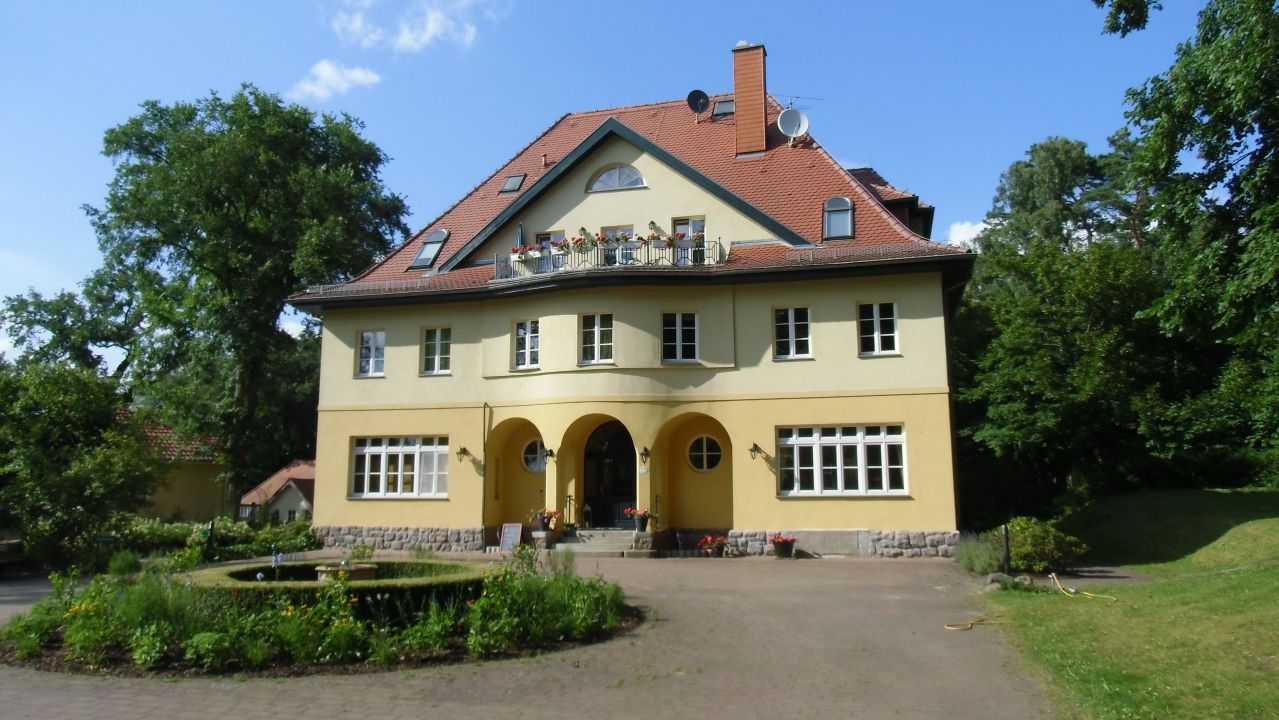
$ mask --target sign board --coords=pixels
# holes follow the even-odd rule
[[[518,523],[508,523],[502,525],[500,533],[499,544],[499,552],[504,553],[514,553],[515,549],[520,543],[524,526]]]

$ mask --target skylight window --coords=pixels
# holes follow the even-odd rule
[[[712,117],[717,117],[735,114],[735,100],[721,100],[716,102],[712,113]]]
[[[527,175],[522,173],[507,177],[500,191],[501,193],[514,192],[519,190]]]
[[[603,170],[594,178],[589,187],[589,192],[597,192],[644,187],[645,183],[643,176],[634,167],[627,165],[620,165]]]
[[[408,269],[424,269],[432,266],[449,234],[449,230],[441,229],[436,229],[427,234],[417,255]]]

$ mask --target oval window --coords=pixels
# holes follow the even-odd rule
[[[722,456],[722,450],[720,444],[715,438],[708,436],[700,436],[693,440],[689,448],[689,460],[693,467],[700,471],[707,471],[715,469],[720,463]]]
[[[622,165],[610,168],[599,173],[589,186],[589,192],[595,192],[643,187],[645,186],[644,178],[636,169],[628,165]]]
[[[523,457],[524,466],[531,472],[544,472],[546,468],[546,453],[545,448],[541,440],[537,439],[529,443],[524,450]]]

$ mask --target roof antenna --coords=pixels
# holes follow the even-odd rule
[[[689,107],[695,114],[695,125],[700,122],[700,113],[704,112],[709,106],[709,98],[707,94],[701,90],[695,89],[690,92],[687,97],[687,103]]]

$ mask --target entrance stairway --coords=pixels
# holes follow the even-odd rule
[[[579,529],[574,537],[562,536],[556,543],[552,551],[570,550],[577,555],[589,555],[599,557],[623,557],[626,551],[631,550],[634,536],[634,530],[610,529]]]

